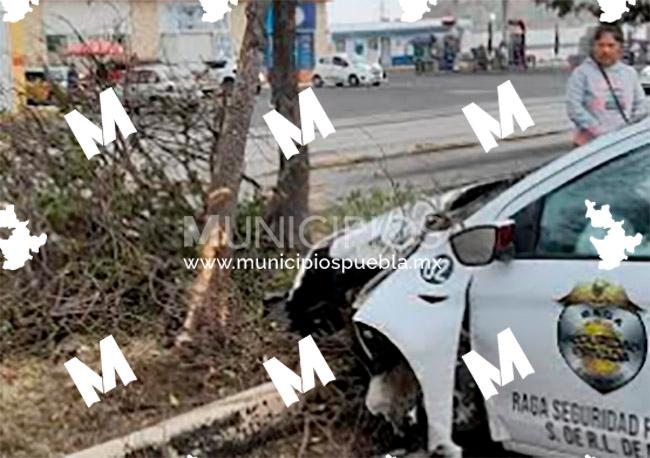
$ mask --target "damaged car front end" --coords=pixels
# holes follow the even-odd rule
[[[474,400],[476,389],[467,371],[458,365],[459,346],[466,352],[469,346],[464,296],[469,276],[461,265],[454,265],[447,243],[449,235],[465,218],[523,176],[518,176],[464,186],[389,212],[361,226],[338,232],[319,242],[308,254],[308,259],[346,260],[354,263],[349,269],[331,269],[314,262],[314,268],[300,271],[288,296],[286,308],[292,328],[303,335],[335,332],[345,326],[345,317],[353,313],[353,328],[360,355],[371,374],[366,397],[366,406],[372,414],[382,416],[401,434],[417,434],[426,448],[452,455],[460,453],[451,436],[476,431],[481,415]],[[385,266],[371,265],[369,261],[381,257],[394,261]],[[418,294],[422,282],[427,285],[426,294]],[[430,360],[430,364],[418,366],[410,362]],[[436,380],[435,386],[427,386],[427,381]],[[426,412],[436,412],[434,417]]]

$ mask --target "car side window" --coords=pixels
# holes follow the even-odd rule
[[[334,57],[333,60],[334,65],[336,65],[342,67],[347,67],[348,65],[348,63],[343,59],[339,57]]]
[[[144,77],[144,82],[148,83],[149,84],[154,84],[160,82],[160,79],[156,72],[152,71],[148,71]]]
[[[126,79],[127,83],[132,84],[137,84],[141,81],[139,81],[140,77],[140,73],[138,72],[129,72],[126,77]]]
[[[629,259],[650,259],[650,146],[644,146],[611,161],[578,177],[528,205],[511,217],[516,223],[515,246],[516,258],[566,258],[571,259],[598,258],[597,250],[589,238],[603,239],[609,231],[605,228],[594,228],[591,221],[586,217],[586,199],[595,202],[597,210],[608,204],[614,221],[624,220],[623,228],[627,236],[632,236],[639,232],[642,236],[642,242],[631,255],[628,251]]]

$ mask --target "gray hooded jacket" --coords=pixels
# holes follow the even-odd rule
[[[569,118],[573,121],[579,132],[587,135],[592,138],[605,133],[619,129],[627,123],[620,113],[613,96],[596,62],[590,56],[579,66],[572,73],[567,86],[567,109]],[[635,69],[621,62],[617,63],[605,69],[619,101],[629,122],[636,122],[648,116],[648,103]]]

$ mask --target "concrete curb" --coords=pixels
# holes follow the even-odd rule
[[[476,141],[467,141],[463,142],[451,142],[443,144],[417,144],[410,150],[386,155],[385,157],[369,156],[359,156],[347,159],[334,160],[325,160],[315,163],[311,170],[335,168],[369,162],[375,160],[399,158],[407,156],[415,156],[433,153],[438,153],[454,149],[471,147],[481,145]],[[530,139],[558,134],[567,131],[566,129],[556,129],[554,130],[549,130],[529,135],[516,135],[500,140],[503,142],[509,142]]]
[[[474,72],[470,70],[441,71],[437,72],[428,73],[418,76],[431,76],[455,74],[469,74],[492,75],[496,75],[524,73],[535,73],[533,74],[545,73],[570,72],[569,66],[555,65],[537,65],[536,67],[527,69],[526,71],[517,71],[513,69],[508,70],[504,69],[494,69],[486,71],[480,71]],[[415,74],[415,65],[410,66],[388,67],[385,68],[386,73],[390,76],[392,74],[401,74],[410,73]]]
[[[275,413],[285,408],[273,384],[269,382],[231,396],[194,409],[190,411],[159,423],[153,426],[131,433],[121,438],[115,439],[69,455],[68,458],[103,458],[124,457],[127,453],[153,446],[162,446],[172,438],[216,421],[224,421],[237,412],[247,409],[253,406],[259,406],[265,401],[264,409],[271,413]]]
[[[451,142],[436,144],[415,144],[411,149],[383,156],[369,155],[361,155],[345,158],[336,158],[319,160],[313,159],[310,167],[310,171],[314,171],[344,167],[381,160],[389,160],[409,156],[416,156],[434,153],[442,153],[451,150],[481,145],[476,139],[471,141],[457,142]],[[500,141],[504,142],[511,142],[549,136],[564,133],[569,133],[571,128],[563,128],[561,129],[551,129],[529,135],[521,134],[519,135],[515,134]],[[254,178],[276,177],[277,171],[264,173]]]

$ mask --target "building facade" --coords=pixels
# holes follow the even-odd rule
[[[507,17],[511,20],[522,20],[526,27],[526,42],[527,54],[535,56],[538,62],[548,60],[565,60],[570,56],[580,53],[588,29],[599,24],[598,18],[586,11],[577,14],[571,13],[559,19],[556,11],[537,4],[532,0],[508,0],[507,5]],[[488,44],[488,24],[492,21],[493,43],[496,47],[502,41],[504,0],[452,0],[441,2],[424,16],[430,18],[446,16],[446,15],[470,20],[473,25],[471,33],[467,35],[467,44],[471,47]],[[625,29],[626,37],[650,40],[650,23],[635,30]],[[559,48],[555,54],[556,26],[558,31]]]
[[[337,53],[343,53],[361,58],[368,62],[378,62],[384,66],[395,66],[412,65],[418,57],[417,43],[435,41],[442,43],[446,37],[452,36],[457,39],[462,50],[465,37],[470,30],[472,25],[470,21],[462,20],[451,22],[441,19],[424,19],[413,23],[393,22],[378,22],[372,23],[331,25],[331,34],[334,47]]]
[[[301,0],[297,6],[296,13],[296,63],[300,71],[301,79],[310,80],[313,67],[318,56],[330,54],[333,50],[330,40],[330,31],[328,26],[327,5],[330,0]],[[239,4],[235,7],[230,15],[233,44],[234,55],[239,55],[240,48],[242,43],[246,26],[245,8],[248,0],[240,0]],[[265,13],[265,32],[267,40],[265,55],[265,66],[271,69],[272,55],[272,37],[273,25],[272,12],[270,4]]]
[[[182,64],[224,59],[235,60],[239,53],[246,26],[245,11],[247,0],[241,0],[223,20],[212,23],[202,22],[203,10],[198,0],[43,0],[19,23],[23,46],[21,54],[25,68],[34,67],[66,65],[71,61],[66,52],[69,46],[79,42],[81,36],[85,40],[104,40],[120,44],[123,48],[125,57],[145,61],[157,61]],[[308,73],[313,67],[317,56],[330,50],[326,0],[303,0],[297,8],[297,35],[296,39],[297,63],[303,73]],[[266,14],[267,49],[265,63],[270,66],[272,54],[272,16],[269,8]]]
[[[232,49],[228,17],[216,23],[201,22],[202,10],[198,1],[190,0],[163,1],[149,0],[43,0],[25,19],[28,23],[25,28],[26,40],[30,45],[25,49],[27,64],[36,65],[46,62],[51,65],[65,64],[66,59],[65,50],[72,44],[79,42],[79,35],[86,40],[105,40],[121,44],[125,50],[125,55],[144,61],[158,60],[178,63],[186,61],[210,60],[232,55]]]
[[[0,112],[7,111],[11,111],[13,104],[13,97],[12,90],[13,86],[12,79],[12,63],[10,42],[9,29],[9,24],[5,22],[0,22]]]

